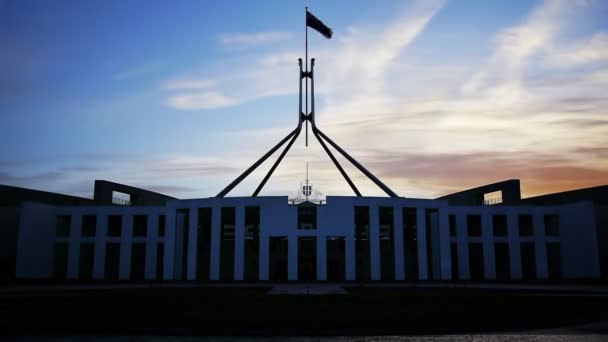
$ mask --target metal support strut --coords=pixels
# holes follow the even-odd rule
[[[311,59],[310,70],[302,70],[302,59],[298,59],[300,72],[299,83],[299,115],[297,127],[257,161],[219,193],[215,196],[221,198],[225,196],[237,185],[288,141],[289,142],[251,196],[256,197],[260,192],[300,134],[302,127],[302,123],[310,121],[313,133],[338,170],[357,196],[362,196],[360,192],[327,146],[326,142],[334,148],[389,196],[392,197],[400,197],[389,188],[327,136],[316,126],[315,119],[314,80],[314,64],[315,58]],[[310,90],[311,112],[307,113],[302,112],[302,82],[305,78],[307,85],[310,78]],[[308,103],[308,87],[306,87],[306,100]]]

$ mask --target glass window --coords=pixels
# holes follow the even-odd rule
[[[316,209],[317,209],[315,205],[302,204],[298,206],[298,229],[316,229],[316,220],[317,222],[316,213]]]
[[[143,237],[147,236],[147,216],[143,215],[135,215],[134,218],[133,225],[134,223],[133,230],[133,235],[137,237]]]
[[[544,219],[545,233],[546,236],[559,236],[560,232],[559,231],[559,222],[558,215],[552,214],[546,214],[548,215],[544,215]]]
[[[518,219],[519,235],[522,236],[532,236],[533,234],[533,226],[532,215],[528,214],[521,214],[523,215],[519,215]]]
[[[449,228],[450,236],[454,237],[457,235],[456,226],[456,219],[455,215],[451,214],[450,216],[449,214]]]
[[[69,237],[70,233],[71,217],[70,215],[58,215],[56,218],[56,236],[59,237]]]
[[[493,232],[494,236],[507,236],[507,219],[506,215],[502,214],[498,215],[493,215],[492,220],[493,218]]]
[[[481,236],[482,229],[481,228],[481,216],[479,215],[467,215],[467,226],[468,236]]]
[[[121,236],[122,226],[122,216],[118,215],[109,215],[108,218],[108,236],[112,236],[117,237]]]
[[[161,215],[159,216],[158,225],[158,236],[160,237],[164,237],[165,235],[165,215]]]
[[[97,217],[94,215],[83,215],[82,220],[82,236],[87,237],[92,237],[96,235],[96,229]]]

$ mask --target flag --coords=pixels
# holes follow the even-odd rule
[[[306,11],[306,25],[314,29],[320,33],[324,36],[329,39],[332,37],[333,31],[317,18],[312,14],[310,12]]]

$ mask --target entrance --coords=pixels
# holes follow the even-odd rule
[[[288,257],[288,237],[271,237],[269,241],[270,253],[270,281],[287,281],[288,269],[287,259]]]
[[[303,281],[312,281],[316,280],[316,275],[317,271],[316,264],[316,237],[298,237],[298,280]]]
[[[326,246],[327,250],[326,254],[327,260],[327,281],[345,281],[345,241],[343,237],[328,237],[327,239]]]

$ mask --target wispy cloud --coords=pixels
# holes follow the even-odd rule
[[[173,79],[165,82],[163,88],[169,90],[182,90],[201,89],[205,89],[213,87],[217,84],[217,80],[207,79]]]
[[[240,103],[239,100],[226,96],[220,92],[211,91],[210,92],[188,93],[171,96],[168,102],[173,108],[187,110],[212,109],[230,106]]]
[[[136,77],[138,77],[155,72],[165,64],[163,62],[155,61],[156,62],[151,62],[136,66],[133,66],[125,70],[119,72],[114,75],[114,79],[119,80],[124,80]]]
[[[270,31],[268,32],[244,33],[225,34],[219,37],[219,43],[224,46],[235,48],[251,47],[256,46],[280,42],[291,39],[294,35],[290,32]]]

